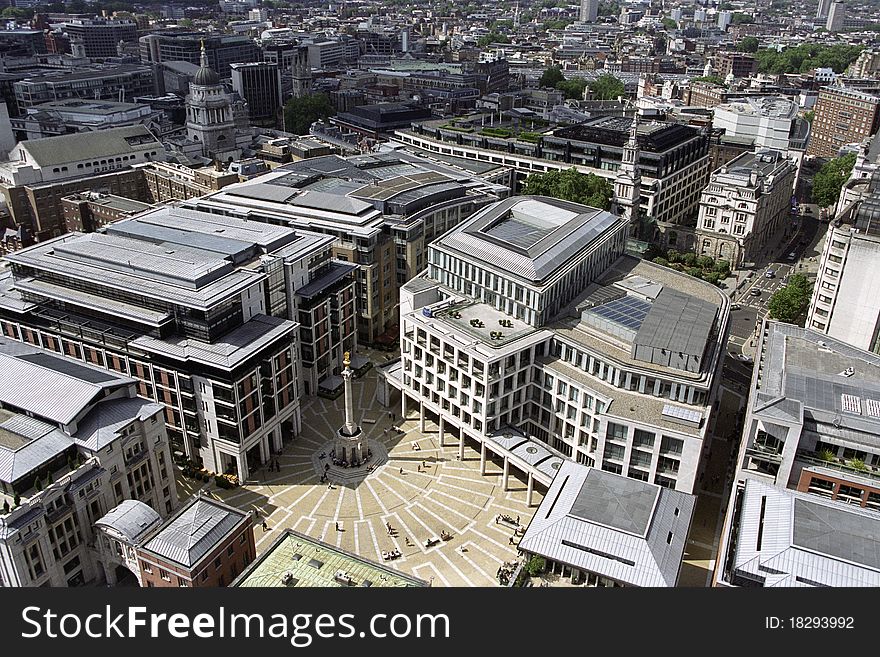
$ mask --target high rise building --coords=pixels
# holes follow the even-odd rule
[[[580,22],[587,23],[591,23],[596,22],[598,15],[598,10],[599,0],[581,0],[579,18]]]
[[[858,144],[875,133],[880,125],[880,96],[856,89],[839,86],[827,86],[820,89],[815,108],[810,137],[806,151],[807,155],[826,158],[838,157],[841,148],[850,144]]]
[[[832,0],[819,0],[817,9],[816,18],[827,18],[832,2]]]
[[[725,351],[729,300],[717,287],[623,253],[629,231],[628,221],[611,213],[557,199],[525,196],[509,198],[488,206],[429,245],[426,272],[407,283],[400,292],[401,362],[383,369],[378,399],[391,404],[393,390],[400,390],[403,417],[415,407],[422,427],[429,420],[439,425],[439,441],[447,432],[458,438],[461,451],[465,440],[478,444],[483,465],[490,453],[504,461],[503,487],[507,489],[510,466],[526,474],[530,491],[536,483],[547,487],[565,459],[689,493],[697,487],[697,473]]]
[[[248,115],[252,124],[263,125],[274,127],[282,109],[281,70],[276,64],[268,63],[237,63],[231,65],[232,79],[232,87],[248,104]]]
[[[828,14],[826,25],[826,29],[830,32],[838,32],[844,29],[844,23],[846,16],[846,5],[842,2],[832,2]]]
[[[85,57],[92,58],[103,58],[116,57],[119,42],[135,42],[138,38],[136,22],[127,20],[93,19],[75,19],[62,24],[60,29],[68,35],[71,45],[77,44],[81,47]]]

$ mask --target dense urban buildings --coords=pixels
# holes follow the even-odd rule
[[[828,86],[820,89],[815,109],[812,130],[806,154],[826,158],[836,157],[844,146],[858,143],[874,134],[880,126],[880,96],[858,89],[839,86]]]

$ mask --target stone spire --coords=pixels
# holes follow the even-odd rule
[[[629,131],[629,137],[623,151],[621,165],[614,183],[615,191],[614,198],[619,214],[627,218],[630,224],[630,236],[637,236],[640,229],[640,210],[641,180],[639,168],[638,121],[638,113],[636,112]]]
[[[354,421],[353,402],[353,395],[351,381],[353,373],[350,367],[350,353],[345,351],[343,363],[344,368],[341,374],[343,378],[344,382],[345,419],[344,428],[344,433],[349,436],[353,436],[360,432],[360,429]]]

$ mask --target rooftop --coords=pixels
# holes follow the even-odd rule
[[[585,249],[611,229],[621,220],[608,212],[567,201],[539,196],[519,196],[502,200],[484,208],[434,242],[434,248],[456,251],[471,260],[481,261],[483,265],[498,269],[532,284],[541,285],[578,253]]]
[[[368,560],[321,541],[289,529],[284,532],[231,584],[235,587],[331,587],[353,586],[358,587],[426,587],[425,582],[386,566]]]
[[[161,522],[161,518],[157,512],[145,503],[138,500],[128,499],[123,501],[95,522],[96,526],[110,528],[124,537],[132,544],[136,543],[141,537]]]
[[[728,102],[715,107],[715,111],[728,111],[740,114],[782,119],[795,119],[799,110],[799,104],[783,96],[765,96],[758,97],[730,98]]]
[[[566,460],[560,467],[549,489],[519,545],[522,550],[633,586],[676,586],[683,553],[696,499],[690,495],[571,462]]]
[[[139,153],[143,150],[153,148],[164,151],[162,144],[142,125],[115,128],[23,141],[17,145],[27,152],[38,166],[45,167],[122,154]]]
[[[733,566],[736,574],[766,587],[873,587],[880,586],[880,514],[840,502],[827,500],[818,496],[775,487],[756,480],[746,479],[739,519]]]
[[[179,510],[176,514],[166,521],[158,531],[144,544],[143,549],[187,568],[197,567],[202,559],[245,521],[249,519],[249,514],[206,497],[197,496]]]

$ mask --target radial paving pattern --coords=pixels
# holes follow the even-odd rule
[[[486,476],[479,475],[479,455],[473,444],[466,445],[464,461],[458,460],[458,437],[447,436],[441,449],[436,426],[428,422],[425,433],[420,433],[418,418],[413,415],[401,423],[399,405],[392,409],[396,422],[374,401],[376,374],[372,371],[354,383],[356,414],[367,437],[385,445],[389,458],[364,480],[332,486],[320,483],[313,460],[316,450],[324,449],[343,419],[342,397],[332,402],[311,396],[303,406],[303,433],[288,444],[279,460],[281,472],[259,471],[243,487],[230,491],[216,490],[215,494],[239,508],[256,510],[266,521],[270,530],[255,529],[258,554],[268,547],[280,529],[291,528],[382,563],[382,552],[398,549],[403,556],[387,564],[440,586],[497,586],[496,571],[503,562],[515,560],[517,547],[510,544],[513,530],[495,523],[496,514],[518,515],[526,526],[542,496],[536,491],[533,508],[526,508],[526,484],[511,475],[509,492],[501,489],[501,464],[488,462]],[[426,548],[425,540],[439,536],[442,530],[454,537]],[[386,521],[396,530],[392,537],[386,532]]]

